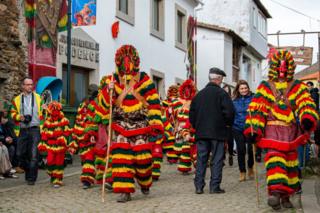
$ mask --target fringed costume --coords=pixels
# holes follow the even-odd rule
[[[191,102],[196,93],[196,89],[192,80],[187,80],[179,87],[181,107],[178,108],[176,112],[177,117],[176,118],[177,120],[175,128],[176,139],[175,142],[174,149],[177,153],[179,155],[179,159],[178,170],[184,174],[188,174],[191,170],[192,161],[191,156],[192,151],[194,152],[195,147],[194,142],[194,131],[191,126],[189,120],[189,111]]]
[[[47,108],[47,115],[42,129],[41,136],[41,140],[38,146],[39,152],[47,154],[47,167],[48,173],[52,180],[50,180],[54,187],[58,187],[62,185],[63,174],[64,166],[64,162],[65,154],[67,150],[67,138],[70,134],[69,124],[69,120],[65,117],[62,111],[62,105],[59,103],[54,101],[49,104]]]
[[[175,163],[176,163],[178,158],[177,157],[176,153],[174,151],[174,144],[175,138],[174,133],[174,129],[173,127],[165,115],[162,116],[162,120],[164,127],[163,146],[163,150],[164,150],[167,157],[167,159],[170,164]]]
[[[95,140],[90,136],[97,137],[97,133],[98,127],[93,122],[88,119],[93,112],[88,110],[89,100],[85,100],[78,108],[73,131],[72,136],[72,141],[69,145],[69,150],[73,155],[78,149],[79,151],[81,160],[82,168],[82,173],[80,179],[83,184],[84,188],[86,188],[95,183],[95,168],[94,164],[95,160]]]
[[[112,167],[113,193],[121,193],[118,202],[126,202],[130,200],[130,193],[135,192],[134,177],[140,186],[142,193],[149,194],[149,189],[152,184],[152,164],[153,162],[152,155],[157,152],[162,140],[163,128],[161,117],[160,101],[155,86],[147,74],[139,71],[140,60],[136,49],[130,45],[125,45],[118,49],[115,58],[117,69],[116,73],[111,76],[104,77],[106,86],[99,92],[96,103],[95,112],[95,122],[109,125],[110,117],[112,115],[112,143],[111,147]],[[110,115],[110,104],[112,100],[112,114]],[[110,92],[113,98],[110,101]]]
[[[294,75],[295,65],[293,58],[290,52],[286,51],[278,51],[271,55],[269,63],[269,80],[261,82],[252,101],[249,106],[245,127],[245,134],[254,141],[257,141],[257,145],[261,148],[267,149],[267,153],[265,157],[265,164],[267,171],[267,180],[269,197],[268,204],[275,209],[280,209],[280,199],[284,207],[290,208],[292,205],[289,200],[289,196],[298,191],[301,188],[298,176],[297,146],[306,143],[310,132],[315,128],[318,117],[316,110],[316,106],[311,97],[305,84],[299,81],[293,79]]]
[[[166,137],[163,139],[165,139],[163,143],[163,148],[166,154],[168,162],[172,164],[178,162],[178,155],[176,151],[174,150],[175,138],[174,133],[175,135],[175,131],[174,127],[176,123],[176,116],[175,112],[177,112],[177,109],[182,106],[182,103],[178,100],[179,96],[179,86],[175,85],[173,85],[169,87],[167,94],[167,99],[162,102],[163,107],[165,111],[163,114],[166,123],[169,122],[165,127],[165,131]],[[172,133],[169,126],[173,126]],[[173,133],[173,137],[169,135]]]

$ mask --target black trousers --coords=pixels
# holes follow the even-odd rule
[[[212,162],[210,166],[211,175],[210,182],[210,190],[214,190],[219,188],[222,179],[222,175],[224,152],[224,143],[223,141],[211,140],[199,140],[196,142],[197,148],[197,160],[196,173],[195,177],[194,182],[196,188],[200,188],[202,189],[205,185],[205,181],[206,171],[208,160],[211,151],[212,155]]]
[[[18,139],[17,148],[17,154],[19,161],[20,165],[25,171],[25,180],[28,181],[36,181],[38,174],[38,146],[40,139],[40,128],[38,127],[33,127],[29,128],[22,128],[20,131],[20,135]]]
[[[248,143],[247,144],[246,138],[242,132],[237,130],[233,129],[233,136],[236,142],[237,147],[237,151],[238,163],[240,172],[246,172],[246,164],[245,160],[246,156],[246,153],[248,153],[248,157],[247,164],[248,168],[252,168],[254,163],[253,155],[253,151],[252,144]]]
[[[233,156],[234,140],[233,135],[231,127],[228,132],[227,145],[228,143],[228,152],[230,156]]]

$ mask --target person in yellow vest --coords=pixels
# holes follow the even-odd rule
[[[34,86],[33,81],[30,77],[25,77],[22,81],[22,93],[15,97],[12,102],[11,112],[11,116],[15,123],[15,132],[18,137],[17,150],[17,154],[19,161],[20,166],[25,170],[25,179],[29,185],[34,185],[37,178],[38,172],[38,151],[37,147],[40,140],[40,129],[42,125],[43,121],[42,112],[42,101],[40,95],[36,94],[33,90]]]

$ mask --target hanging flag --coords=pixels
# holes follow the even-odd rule
[[[187,31],[187,47],[188,65],[188,78],[194,80],[196,83],[196,60],[195,62],[196,54],[196,30],[197,22],[191,15],[188,20]]]
[[[29,75],[36,81],[43,76],[56,76],[56,59],[58,32],[66,30],[67,26],[67,5],[66,0],[25,0],[25,15],[28,26],[28,55]]]
[[[72,25],[75,26],[84,26],[95,25],[96,23],[96,0],[73,0],[72,3]]]

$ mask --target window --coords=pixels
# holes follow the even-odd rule
[[[78,107],[81,102],[86,98],[89,84],[89,74],[90,70],[81,68],[79,67],[72,66],[71,70],[70,87],[70,100],[69,102],[71,107]],[[62,78],[63,80],[63,86],[62,99],[66,100],[67,86],[67,67],[64,63],[63,68]]]
[[[252,13],[253,27],[256,28],[257,26],[257,16],[256,9],[253,7]]]
[[[128,15],[128,0],[119,0],[119,11],[121,11],[123,13]]]
[[[267,28],[266,30],[267,26],[266,19],[260,12],[258,15],[258,31],[262,36],[266,37],[267,35],[266,36],[267,32]]]
[[[165,84],[164,80],[165,78],[165,74],[162,72],[157,71],[153,69],[151,69],[150,73],[152,77],[153,82],[155,85],[155,86],[160,98],[163,100],[164,100],[165,96]]]
[[[175,6],[176,16],[176,37],[175,46],[180,49],[184,51],[186,51],[187,47],[187,34],[187,26],[186,22],[187,22],[186,14],[186,10],[176,4]]]
[[[116,17],[132,25],[134,25],[135,19],[134,20],[135,12],[134,14],[135,4],[135,0],[117,0],[116,3]]]
[[[151,16],[151,22],[150,20],[151,26],[151,35],[152,35],[162,40],[164,40],[164,7],[165,1],[163,0],[151,0],[151,10],[150,8],[151,13],[150,18]]]

